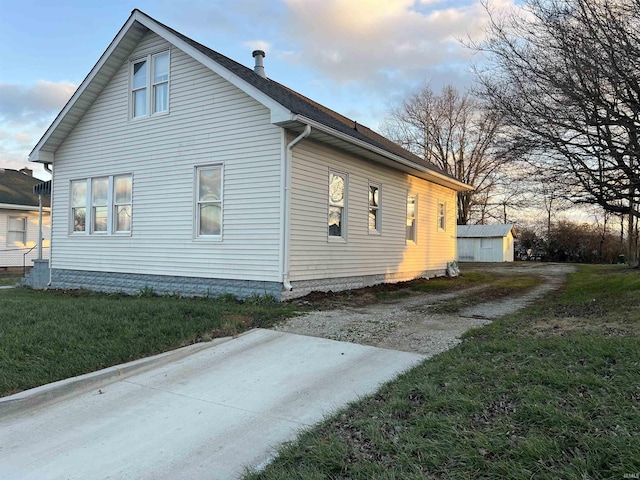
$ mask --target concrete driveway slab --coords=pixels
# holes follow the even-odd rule
[[[423,360],[422,355],[268,330],[255,330],[234,340],[199,351],[181,359],[53,404],[0,417],[0,479],[223,479],[236,478],[245,466],[254,467],[267,461],[281,443],[293,439],[300,429],[317,422],[333,410],[374,391],[383,383]]]

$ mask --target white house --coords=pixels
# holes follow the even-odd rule
[[[39,221],[39,196],[34,193],[34,186],[43,182],[39,179],[32,177],[30,169],[16,170],[0,168],[0,269],[6,269],[26,266],[30,267],[38,255]],[[49,195],[43,197],[43,215],[42,234],[44,239],[42,253],[43,258],[47,258],[49,253],[50,218],[49,209]]]
[[[50,279],[53,287],[135,292],[145,287],[161,292],[179,292],[183,294],[270,294],[278,298],[302,295],[314,289],[334,290],[444,274],[447,263],[456,259],[456,192],[471,188],[376,133],[266,77],[263,51],[253,51],[255,66],[250,69],[194,41],[136,9],[31,153],[30,160],[52,165],[53,226]]]
[[[516,233],[514,226],[511,224],[500,224],[498,225],[460,225],[457,227],[458,245],[458,260],[462,262],[472,261],[475,262],[514,262],[514,240]]]

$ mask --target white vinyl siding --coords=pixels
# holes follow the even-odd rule
[[[28,267],[32,266],[32,260],[37,259],[37,247],[30,251],[28,250],[37,245],[38,237],[38,219],[39,217],[36,206],[33,211],[20,211],[16,210],[0,209],[0,267],[22,267],[23,263]],[[15,228],[15,224],[10,227],[9,222],[9,218],[18,219],[25,219],[25,243],[15,244],[9,239],[9,231]],[[43,235],[44,239],[43,246],[43,257],[48,259],[49,255],[50,221],[50,214],[46,209],[43,213]]]
[[[281,129],[271,124],[269,110],[174,46],[170,56],[170,114],[130,121],[130,104],[127,93],[130,83],[129,61],[124,63],[56,153],[54,180],[55,196],[53,222],[54,248],[52,264],[54,268],[197,277],[277,281],[281,279],[280,256],[280,186],[282,139]],[[130,235],[68,235],[70,181],[81,175],[91,178],[126,173],[133,174],[133,222]],[[196,167],[223,163],[224,169],[223,239],[217,243],[204,242],[194,237],[194,172]],[[130,56],[131,60],[168,50],[170,45],[155,34],[149,32]],[[326,243],[326,203],[322,224]],[[323,185],[326,190],[326,171]]]
[[[298,144],[293,150],[291,218],[291,281],[297,281],[365,275],[382,275],[404,273],[409,277],[426,271],[445,270],[447,262],[455,259],[456,253],[455,229],[444,234],[437,231],[435,214],[438,198],[455,203],[455,191],[403,173],[310,140]],[[326,186],[327,172],[334,170],[347,173],[349,207],[346,215],[349,231],[348,242],[327,242],[325,225],[329,198]],[[382,235],[370,235],[368,231],[369,219],[367,215],[369,181],[372,177],[384,187],[384,227]],[[406,242],[407,198],[408,193],[417,197],[417,243]],[[455,223],[454,212],[449,211],[447,221]]]
[[[506,237],[464,237],[458,238],[458,260],[462,262],[510,262],[514,261],[514,251],[513,236],[510,232]]]

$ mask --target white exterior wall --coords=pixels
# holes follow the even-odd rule
[[[276,281],[280,279],[279,258],[280,186],[282,130],[270,123],[270,113],[266,108],[174,46],[171,50],[169,114],[129,120],[129,62],[125,62],[56,153],[53,180],[54,210],[52,268],[198,277]],[[70,235],[69,189],[71,180],[129,173],[133,175],[132,232],[130,236]],[[195,166],[224,163],[223,240],[219,241],[194,240],[194,200]],[[155,33],[147,33],[130,58],[134,59],[169,48],[169,44]]]
[[[27,267],[32,266],[32,261],[37,258],[38,251],[37,247],[35,248],[24,257],[24,254],[32,247],[37,246],[38,236],[38,231],[39,215],[38,211],[32,211],[0,209],[0,267],[23,267],[23,258]],[[9,217],[27,217],[26,235],[27,243],[25,247],[21,247],[7,244],[8,222]],[[43,236],[45,240],[43,243],[43,259],[49,258],[50,220],[50,212],[43,212]]]
[[[330,278],[341,278],[362,275],[388,275],[396,280],[413,278],[425,272],[445,269],[447,262],[456,258],[456,193],[452,190],[305,139],[293,149],[291,209],[291,242],[290,277],[293,282]],[[348,174],[347,199],[347,242],[328,240],[328,183],[330,170]],[[381,234],[368,233],[368,189],[369,181],[381,185],[380,213],[382,217]],[[406,244],[406,203],[408,194],[418,194],[417,217],[418,238],[416,244]],[[437,200],[446,201],[446,232],[437,229]]]
[[[492,237],[484,239],[485,243],[489,243],[490,247],[482,247],[482,238],[458,238],[458,259],[463,262],[467,261],[482,262],[510,262],[514,261],[513,243],[513,237],[511,233],[506,237]]]

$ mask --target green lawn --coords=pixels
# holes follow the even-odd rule
[[[540,302],[537,306],[469,333],[461,345],[425,362],[383,387],[379,392],[344,409],[282,449],[276,460],[261,473],[248,473],[245,479],[468,479],[472,478],[547,479],[573,479],[638,478],[640,471],[640,272],[623,267],[584,266],[571,276],[564,290]]]
[[[172,297],[142,297],[75,292],[35,291],[24,288],[0,290],[0,396],[6,395],[58,380],[89,372],[211,338],[236,334],[253,327],[270,327],[277,319],[294,313],[294,306],[258,299],[241,303],[229,298],[213,299],[187,299]]]

